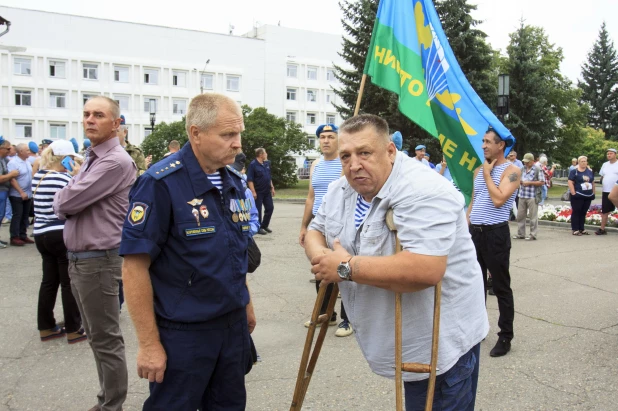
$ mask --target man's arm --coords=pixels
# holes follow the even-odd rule
[[[139,378],[146,378],[151,382],[161,383],[163,381],[167,357],[164,349],[160,341],[159,333],[154,314],[153,291],[149,272],[150,258],[148,254],[124,255],[123,270],[123,280],[124,294],[131,318],[134,324],[138,340],[137,369]]]
[[[313,162],[310,169],[309,184],[309,190],[305,205],[304,211],[301,223],[301,228],[299,238],[299,244],[303,247],[305,247],[305,237],[307,233],[307,230],[312,218],[312,213],[313,205],[315,201],[315,192],[311,184],[313,172],[316,164],[319,160]]]
[[[14,178],[18,177],[19,173],[17,170],[14,170],[4,175],[0,175],[0,183],[3,183],[8,181]]]
[[[608,197],[611,202],[618,207],[618,184],[615,184],[610,192]]]
[[[118,162],[111,160],[103,160],[104,164],[99,164],[96,170],[78,174],[77,180],[73,180],[64,188],[55,194],[53,204],[53,209],[62,220],[68,216],[77,214],[89,206],[116,192],[119,186],[125,184],[125,177],[122,166]]]
[[[521,172],[516,166],[511,165],[504,170],[499,186],[496,186],[491,177],[490,173],[495,164],[496,160],[495,160],[490,163],[483,163],[483,174],[491,200],[496,208],[503,206],[516,190],[520,186]]]
[[[10,182],[11,185],[14,189],[18,191],[23,201],[28,199],[28,196],[22,189],[19,185],[16,179],[12,179]]]

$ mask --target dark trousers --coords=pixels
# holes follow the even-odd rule
[[[256,200],[256,207],[259,214],[260,228],[268,228],[274,209],[272,194],[270,191],[262,193],[258,192]],[[262,206],[264,206],[264,215],[262,215]]]
[[[480,230],[471,225],[470,229],[471,235],[476,249],[477,259],[481,268],[483,277],[485,293],[487,289],[487,271],[490,270],[493,283],[493,289],[498,301],[499,313],[499,318],[498,325],[500,329],[497,335],[501,338],[505,338],[510,341],[513,337],[514,305],[513,293],[511,287],[511,281],[509,269],[511,242],[509,226],[507,224],[492,230],[481,227]]]
[[[333,288],[333,284],[329,284],[326,291],[325,296],[320,309],[320,314],[325,314],[327,310],[328,304],[332,294]],[[340,305],[341,311],[341,318],[347,321],[349,321],[346,313],[344,307],[342,300]],[[319,279],[316,283],[316,292],[319,292],[320,285],[321,281]],[[337,311],[333,311],[333,315],[332,315],[331,319],[336,319],[337,315]]]
[[[29,215],[32,199],[24,200],[20,197],[9,196],[13,214],[10,226],[10,238],[16,238],[27,239],[27,230],[29,223]]]
[[[586,215],[591,203],[592,199],[583,197],[576,196],[572,196],[570,201],[572,209],[571,222],[571,226],[573,231],[584,231],[585,219]]]
[[[247,323],[246,314],[231,324],[219,324],[208,329],[193,330],[168,328],[159,325],[160,339],[167,356],[166,369],[162,383],[150,383],[150,395],[143,407],[143,411],[162,410],[194,411],[198,409],[204,411],[238,411],[245,410],[246,402],[245,375],[251,363],[251,346]]]
[[[436,383],[432,409],[443,411],[473,411],[475,407],[475,403],[479,373],[480,347],[479,343],[462,356],[454,366],[446,372],[436,377]],[[428,379],[424,380],[404,383],[405,399],[405,407],[406,411],[421,411],[425,409],[425,404],[427,396]]]
[[[77,303],[72,293],[68,267],[67,251],[63,239],[63,230],[54,230],[35,236],[36,246],[42,258],[42,270],[43,274],[39,292],[37,321],[39,330],[47,330],[55,327],[54,308],[59,286],[61,290],[62,304],[66,330],[70,333],[77,331],[81,328],[81,319]]]

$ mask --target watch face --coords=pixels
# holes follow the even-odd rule
[[[345,280],[349,279],[350,272],[350,268],[349,263],[345,262],[347,263],[340,263],[337,269],[339,277]]]

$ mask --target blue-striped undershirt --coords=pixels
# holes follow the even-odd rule
[[[222,180],[221,175],[219,171],[214,172],[216,173],[210,174],[206,174],[207,177],[210,181],[219,191],[222,195],[223,186],[222,188]]]
[[[474,182],[474,193],[473,206],[470,215],[470,222],[475,225],[491,225],[509,221],[511,211],[516,194],[514,192],[511,196],[501,207],[497,208],[492,201],[483,175],[483,168],[481,167]],[[496,186],[500,185],[501,178],[506,168],[513,164],[509,162],[504,163],[494,167],[490,173],[492,180]]]
[[[363,222],[371,206],[371,203],[364,200],[360,194],[358,194],[357,199],[354,218],[355,224],[357,230]]]
[[[342,174],[342,166],[339,158],[332,160],[325,160],[323,159],[319,160],[314,169],[312,175],[311,185],[315,192],[314,202],[311,214],[316,215],[321,203],[330,183],[340,178]]]
[[[35,217],[33,233],[36,236],[52,230],[62,230],[64,227],[64,220],[60,220],[55,214],[52,206],[54,195],[68,184],[71,179],[70,174],[55,171],[43,170],[39,170],[34,176],[32,182],[32,189],[36,191],[33,198],[34,202],[34,213]]]

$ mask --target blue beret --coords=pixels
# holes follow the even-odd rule
[[[426,149],[426,146],[424,145],[417,145],[415,148],[415,150],[419,150]]]
[[[5,140],[4,139],[2,135],[0,135],[0,144],[3,144]]]
[[[424,156],[428,158],[430,157],[430,154],[429,153],[425,153]]]
[[[338,127],[333,124],[323,124],[318,127],[316,131],[316,136],[319,137],[319,135],[323,132],[327,132],[325,131],[331,132],[338,133]]]
[[[403,150],[402,153],[403,153],[408,156],[409,156],[409,154],[407,150]]]
[[[394,143],[397,149],[397,150],[401,150],[402,146],[402,136],[401,132],[397,131],[395,132],[394,132],[392,136],[392,140]]]
[[[83,144],[83,145],[85,148],[89,148],[91,146],[91,142],[90,139],[84,139]]]
[[[121,125],[125,125],[126,123],[126,121],[124,115],[120,115],[121,122],[120,123]]]
[[[28,146],[31,152],[33,153],[37,153],[39,149],[38,145],[34,142],[32,141],[28,143]]]
[[[71,138],[70,141],[72,143],[76,153],[79,152],[79,146],[76,139],[75,138]]]
[[[42,144],[44,144],[48,145],[52,143],[52,140],[48,139],[43,139],[42,142]]]

